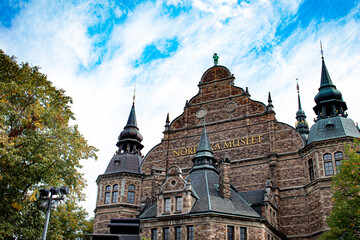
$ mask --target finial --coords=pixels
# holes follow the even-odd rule
[[[134,85],[133,99],[133,104],[135,104],[135,100],[136,90],[136,82]]]
[[[324,51],[323,53],[322,43],[320,39],[320,43],[321,53],[321,55],[323,59],[323,55]]]
[[[214,53],[213,55],[214,63],[215,67],[218,63],[219,55],[218,57],[217,53]]]
[[[299,89],[298,78],[296,78],[297,86],[297,92],[299,95]]]
[[[269,91],[268,96],[268,102],[269,104],[272,103],[271,94]]]
[[[273,107],[274,107],[272,103],[271,94],[269,91],[268,96],[268,100],[267,111],[269,112],[273,112]]]
[[[170,123],[169,117],[169,113],[167,113],[166,122],[166,123]]]

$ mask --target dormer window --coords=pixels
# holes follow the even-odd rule
[[[170,198],[165,198],[164,201],[164,212],[170,212]]]
[[[176,197],[176,211],[182,211],[182,197],[180,196],[181,197]]]

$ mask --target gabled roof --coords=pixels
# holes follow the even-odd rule
[[[218,187],[219,181],[219,176],[216,172],[209,170],[198,170],[190,174],[187,179],[190,179],[192,184],[193,189],[195,190],[199,198],[192,208],[191,213],[210,212],[214,212],[231,214],[259,218],[259,214],[255,212],[245,200],[233,189],[231,189],[231,198],[224,198],[220,192]]]

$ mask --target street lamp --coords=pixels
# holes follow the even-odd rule
[[[43,201],[47,201],[46,205],[47,209],[45,223],[43,231],[42,240],[46,240],[48,225],[50,217],[51,208],[53,207],[53,203],[58,202],[56,201],[64,200],[65,195],[69,194],[69,188],[64,186],[59,188],[57,187],[53,187],[49,189],[40,189],[40,194],[39,199]]]

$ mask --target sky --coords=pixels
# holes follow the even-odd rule
[[[252,99],[266,103],[270,91],[277,120],[294,126],[297,107],[296,79],[299,79],[302,105],[310,125],[314,123],[314,99],[320,84],[321,63],[320,40],[323,47],[325,61],[333,82],[342,93],[348,108],[349,117],[356,122],[360,121],[359,103],[360,99],[360,0],[338,0],[181,0],[155,0],[151,1],[131,0],[114,1],[96,0],[78,1],[68,0],[51,1],[43,0],[1,0],[0,5],[0,48],[8,55],[17,57],[18,62],[28,62],[33,66],[39,66],[56,87],[64,89],[73,99],[72,110],[77,118],[74,122],[90,144],[98,148],[98,160],[82,160],[82,171],[89,186],[84,191],[87,200],[82,203],[92,217],[95,208],[97,191],[96,180],[105,170],[116,149],[117,138],[125,125],[131,109],[134,88],[136,84],[136,110],[138,126],[143,137],[144,154],[161,141],[167,113],[172,121],[182,113],[186,100],[190,100],[199,91],[197,86],[203,73],[214,64],[212,57],[215,52],[219,55],[219,64],[227,67],[236,76],[235,85],[243,88],[248,87]]]

